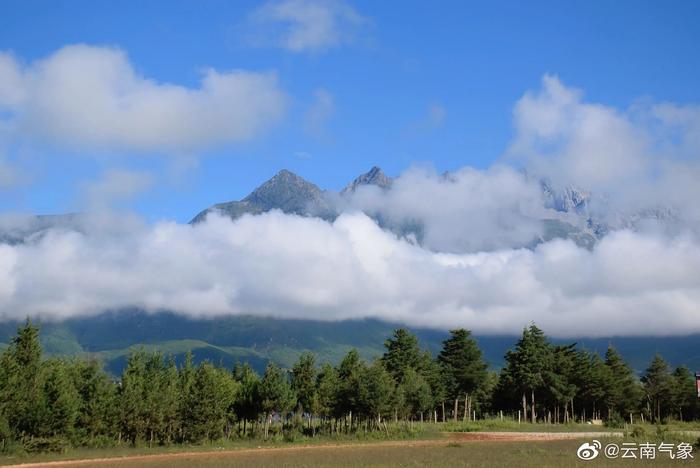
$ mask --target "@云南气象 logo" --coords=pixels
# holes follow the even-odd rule
[[[696,458],[693,454],[693,445],[687,442],[683,442],[675,444],[666,442],[657,443],[643,442],[634,442],[608,443],[603,450],[601,442],[593,439],[591,443],[585,442],[578,448],[577,453],[578,458],[586,461],[596,459],[601,451],[607,459],[627,459],[654,460],[660,457],[667,458],[671,460],[690,460]]]
[[[593,460],[599,455],[599,451],[602,445],[598,440],[593,440],[592,443],[585,442],[579,447],[577,451],[577,455],[580,459],[585,460]]]

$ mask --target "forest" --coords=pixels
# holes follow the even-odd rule
[[[71,447],[147,446],[210,442],[219,440],[280,438],[292,440],[298,435],[306,436],[374,433],[389,436],[389,424],[441,423],[500,417],[523,423],[561,424],[599,420],[613,427],[644,420],[659,424],[674,420],[692,420],[700,417],[700,406],[692,373],[685,367],[671,369],[661,356],[656,356],[639,377],[612,346],[602,356],[573,345],[554,345],[536,325],[529,326],[505,357],[505,366],[498,371],[488,370],[476,341],[466,329],[453,329],[436,357],[421,348],[417,338],[407,329],[397,329],[385,343],[385,353],[371,362],[364,361],[356,350],[349,351],[338,365],[318,363],[313,353],[303,353],[290,370],[270,362],[261,376],[244,362],[231,369],[206,361],[194,366],[191,353],[179,366],[172,357],[141,351],[132,353],[121,376],[115,377],[104,371],[98,361],[84,358],[43,357],[37,327],[27,320],[0,358],[0,438],[3,452],[22,450],[28,452],[61,450]]]

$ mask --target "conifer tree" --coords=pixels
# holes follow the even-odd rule
[[[424,362],[423,357],[419,348],[417,337],[404,328],[399,328],[394,331],[392,337],[386,340],[384,344],[386,350],[382,358],[384,366],[398,384],[400,383],[406,370],[409,369],[420,371]]]
[[[523,330],[522,336],[516,345],[514,350],[507,352],[506,357],[507,366],[512,375],[512,380],[519,389],[522,395],[522,403],[523,413],[527,418],[527,397],[530,396],[530,404],[531,422],[536,422],[536,394],[544,388],[547,375],[552,369],[552,352],[549,344],[543,332],[533,324],[528,328]]]
[[[207,362],[203,362],[196,369],[190,395],[189,403],[192,413],[189,430],[190,437],[196,441],[203,440],[210,441],[220,439],[228,434],[229,420],[229,408],[238,396],[239,385],[233,378],[230,373]]]
[[[193,425],[193,419],[192,410],[189,404],[192,398],[192,387],[194,383],[195,372],[195,368],[193,364],[193,356],[189,350],[185,356],[184,362],[178,371],[178,379],[179,399],[178,404],[179,440],[187,440],[191,439],[190,435],[188,431]]]
[[[93,441],[98,435],[114,436],[116,434],[117,416],[116,386],[101,369],[98,362],[94,360],[76,360],[72,367],[75,386],[78,393],[80,402],[77,423],[80,434],[89,441]]]
[[[654,422],[659,423],[662,421],[662,417],[668,409],[673,398],[673,381],[669,371],[669,366],[661,356],[657,354],[653,359],[642,378],[647,399],[650,405],[652,418]]]
[[[265,436],[267,439],[269,428],[269,424],[273,413],[276,413],[280,418],[284,418],[286,414],[295,404],[295,397],[288,382],[287,376],[275,363],[269,363],[266,368],[265,373],[258,386],[258,390],[260,405],[265,418]]]
[[[362,379],[366,365],[359,355],[357,349],[350,350],[337,367],[338,383],[336,399],[336,417],[346,416],[350,416],[350,425],[352,425],[352,413],[357,414],[360,407],[357,391],[362,385]]]
[[[638,407],[642,397],[642,389],[634,372],[617,351],[610,345],[605,353],[605,364],[610,371],[610,382],[606,385],[607,393],[606,399],[608,406],[608,418],[611,419],[613,411],[617,412],[623,419],[629,414],[634,412]]]
[[[12,338],[10,345],[3,353],[0,365],[0,394],[2,410],[10,430],[16,437],[25,434],[38,434],[40,427],[44,406],[41,377],[41,358],[42,352],[37,327],[28,319],[23,327],[19,328],[16,336]]]
[[[486,376],[487,365],[482,361],[482,354],[475,341],[470,337],[471,332],[465,329],[450,330],[450,337],[443,342],[443,347],[437,359],[443,367],[445,387],[449,396],[455,400],[454,418],[457,418],[458,399],[464,395],[466,401],[464,415],[470,415],[470,397],[482,384]]]
[[[430,391],[430,387],[420,374],[412,368],[407,368],[399,385],[404,404],[402,410],[404,416],[412,419],[417,415],[421,415],[426,411],[432,407],[432,396]]]
[[[363,414],[372,421],[376,421],[377,425],[381,424],[383,416],[390,410],[391,404],[391,396],[394,390],[394,381],[380,360],[377,360],[364,369],[364,376],[361,380],[362,384],[359,390],[360,394],[360,406]]]
[[[50,436],[65,436],[69,437],[73,435],[80,408],[80,398],[67,365],[61,359],[52,359],[45,362],[43,366],[43,411],[41,425],[41,433]]]
[[[324,363],[317,376],[316,383],[316,391],[318,399],[318,411],[320,416],[324,418],[327,422],[332,418],[336,417],[339,413],[337,396],[339,395],[339,379],[336,369],[328,363]]]
[[[697,396],[695,378],[684,365],[675,369],[672,375],[673,380],[672,383],[673,390],[672,399],[672,409],[680,421],[695,419],[698,415],[698,405],[700,400]]]
[[[296,395],[299,410],[309,413],[313,413],[317,411],[316,380],[315,358],[312,353],[308,352],[302,354],[292,368],[291,379],[291,386]]]
[[[235,413],[243,422],[243,435],[247,434],[247,423],[256,420],[261,410],[258,398],[259,393],[258,388],[260,381],[258,374],[252,369],[248,363],[241,365],[238,362],[234,368],[233,375],[234,379],[240,385],[238,396],[234,402],[233,409]]]

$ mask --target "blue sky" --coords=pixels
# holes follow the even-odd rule
[[[340,39],[304,45],[295,50],[280,42],[285,21],[254,21],[255,14],[286,2],[215,1],[185,2],[66,2],[4,1],[0,6],[0,51],[8,52],[24,68],[72,44],[121,49],[137,75],[157,83],[198,89],[205,68],[222,73],[233,70],[276,73],[278,89],[287,97],[283,113],[249,137],[188,149],[186,157],[172,155],[174,149],[68,145],[32,137],[3,134],[4,160],[19,180],[4,187],[0,207],[3,212],[53,213],[86,209],[86,192],[110,171],[145,174],[149,180],[130,197],[118,198],[119,207],[133,209],[152,220],[164,218],[186,221],[203,208],[216,202],[240,198],[283,167],[289,169],[325,188],[338,189],[360,173],[377,164],[393,176],[413,165],[430,164],[440,171],[466,166],[488,167],[502,155],[511,140],[513,104],[527,91],[539,89],[543,74],[555,74],[566,84],[583,90],[587,100],[625,109],[641,99],[687,103],[700,102],[699,2],[412,2],[327,2],[342,18],[331,25]],[[0,119],[21,111],[0,108]]]

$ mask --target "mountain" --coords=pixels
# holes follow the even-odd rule
[[[202,222],[210,212],[216,212],[235,219],[245,214],[257,214],[276,209],[289,213],[305,216],[314,216],[333,221],[339,214],[333,202],[337,197],[348,198],[361,186],[375,186],[387,191],[392,187],[393,179],[387,176],[380,167],[374,166],[367,172],[357,177],[338,193],[325,191],[288,170],[281,171],[242,200],[218,203],[198,213],[189,223],[194,224]],[[590,197],[590,193],[571,188],[566,190],[561,194],[553,190],[549,184],[541,182],[545,202],[552,211],[562,213],[559,218],[545,219],[541,220],[543,225],[542,235],[532,240],[529,247],[557,238],[565,238],[573,240],[577,245],[590,249],[595,245],[597,238],[593,230],[587,227],[584,219],[586,203]],[[417,221],[412,219],[396,224],[387,224],[379,213],[368,213],[381,227],[392,231],[401,237],[410,236],[414,237],[420,242],[423,238],[423,226]],[[449,180],[450,174],[445,173],[444,178]]]
[[[278,209],[286,213],[308,216],[316,216],[326,219],[334,218],[334,211],[325,197],[324,192],[315,185],[287,170],[281,170],[276,175],[256,189],[242,200],[220,203],[206,209],[196,215],[189,223],[195,224],[203,221],[210,212],[217,212],[235,219],[247,213],[252,214],[257,214],[274,209]]]
[[[374,166],[366,173],[359,176],[346,186],[340,193],[342,195],[346,195],[356,191],[357,188],[361,186],[372,185],[379,187],[383,189],[389,189],[394,181],[384,173],[381,168]]]

